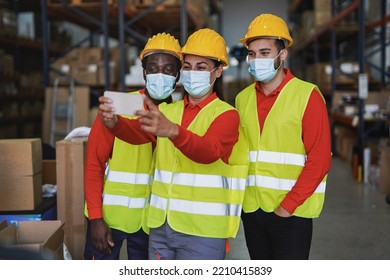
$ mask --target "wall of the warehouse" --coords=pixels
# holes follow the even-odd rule
[[[271,13],[279,16],[287,21],[288,0],[275,0],[271,1],[267,0],[247,0],[243,1],[227,0],[223,0],[223,11],[221,32],[226,41],[228,47],[230,48],[239,44],[239,40],[244,36],[251,21],[257,16],[262,13]],[[244,79],[249,79],[250,77],[248,71],[247,72],[248,66],[244,61],[239,72],[238,66],[231,66],[225,71],[224,76],[227,80],[230,77],[235,78],[239,75]]]

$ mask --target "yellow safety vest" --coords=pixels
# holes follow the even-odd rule
[[[150,194],[150,189],[152,166],[152,159],[153,155],[152,144],[148,143],[140,145],[133,145],[116,138],[115,138],[112,152],[112,156],[107,163],[104,186],[103,201],[103,218],[109,227],[129,233],[137,232],[141,227],[147,234],[149,230],[146,225],[146,214],[148,201]],[[139,94],[139,91],[130,93],[131,94]],[[133,117],[121,116],[131,118]]]
[[[156,160],[156,166],[152,186],[152,191],[148,213],[148,226],[153,229],[160,226],[167,220],[168,224],[176,231],[186,234],[214,238],[224,238],[235,237],[239,228],[242,206],[245,190],[245,183],[249,164],[247,143],[242,132],[235,146],[227,164],[220,159],[210,164],[203,164],[197,163],[188,158],[177,149],[168,138],[158,138],[155,152]],[[235,110],[232,106],[216,98],[201,110],[187,129],[198,135],[203,136],[216,117],[229,110]],[[184,102],[180,101],[169,105],[165,104],[159,105],[159,110],[174,123],[181,123],[184,107]]]
[[[267,213],[275,210],[295,184],[304,166],[307,157],[302,139],[302,120],[311,92],[315,89],[320,93],[319,89],[314,85],[293,77],[279,94],[265,121],[261,135],[258,120],[255,84],[250,85],[238,94],[236,98],[236,107],[239,112],[244,131],[249,143],[249,154],[250,160],[249,173],[243,207],[244,212],[253,212],[260,208]],[[311,218],[318,217],[321,213],[324,201],[327,174],[315,191],[303,204],[296,208],[293,215],[301,217]]]

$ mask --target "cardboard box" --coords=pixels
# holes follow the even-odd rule
[[[66,58],[68,62],[68,63],[73,64],[77,64],[84,63],[84,55],[82,51],[84,49],[80,48],[73,48],[70,52],[66,54]]]
[[[386,89],[379,91],[374,91],[370,90],[367,97],[364,102],[366,104],[376,104],[378,105],[380,110],[385,110],[387,105],[390,98],[390,90],[384,90]],[[342,104],[343,106],[343,98],[346,97],[353,98],[357,98],[358,94],[357,90],[353,90],[345,91],[338,90],[334,92],[332,99],[332,111],[336,111]]]
[[[332,12],[331,11],[331,0],[315,0],[313,4],[315,12],[316,11]]]
[[[83,52],[84,54],[85,62],[89,64],[96,64],[104,60],[103,53],[103,48],[101,47],[90,47],[88,48],[84,48]]]
[[[353,147],[358,144],[358,139],[357,137],[349,136],[345,135],[341,140],[342,142],[341,146],[342,145],[341,155],[344,160],[348,163],[352,164],[353,158]]]
[[[85,245],[86,223],[84,212],[85,199],[84,198],[84,173],[85,155],[87,143],[87,137],[81,137],[58,141],[56,145],[57,177],[57,213],[58,219],[65,222],[65,242],[73,259],[83,259],[83,254]]]
[[[109,65],[109,74],[110,84],[114,84],[118,82],[119,80],[119,68],[117,63],[115,62],[110,62]],[[105,64],[104,62],[100,62],[98,65],[98,71],[97,80],[97,84],[102,85],[106,84],[105,83]]]
[[[352,149],[353,145],[357,143],[358,139],[358,135],[355,129],[347,127],[341,126],[336,126],[334,131],[335,137],[335,147],[336,153],[339,157],[348,162],[350,162],[352,157]]]
[[[34,210],[42,201],[42,179],[41,175],[42,165],[42,143],[40,138],[32,138],[30,139],[10,139],[0,140],[0,154],[2,155],[0,161],[0,211],[29,210]]]
[[[51,184],[56,185],[56,160],[42,160],[42,183],[45,184]]]
[[[318,27],[328,23],[332,18],[332,15],[330,11],[316,11],[314,14],[314,23],[315,27]]]
[[[330,63],[321,62],[319,63],[311,64],[307,65],[307,78],[306,76],[307,81],[311,82],[319,86],[320,90],[322,89],[326,90],[330,86],[332,73],[332,68]],[[345,62],[339,63],[336,73],[336,85],[357,85],[359,72],[359,63],[356,61],[351,61],[349,62]],[[370,68],[367,66],[365,66],[365,72],[370,78]]]
[[[63,259],[63,254],[61,249],[63,248],[64,233],[63,229],[64,225],[62,221],[21,221],[18,225],[12,224],[0,232],[0,242],[4,244],[7,248],[14,249],[20,249],[39,254],[44,257],[50,259]]]
[[[89,87],[80,87],[76,85],[74,95],[75,100],[74,103],[74,121],[75,127],[88,126],[90,122],[88,111],[89,113],[90,97],[90,92]],[[46,88],[45,95],[45,106],[43,114],[42,135],[42,142],[45,143],[50,144],[50,137],[52,113],[52,106],[53,88]],[[60,87],[58,90],[58,95],[57,97],[58,103],[63,103],[67,102],[68,98],[68,87]],[[66,119],[62,120],[57,117],[56,122],[57,130],[67,131],[67,123]],[[61,140],[66,136],[56,135],[54,142]],[[53,146],[55,145],[53,142]]]
[[[84,84],[93,86],[98,85],[98,65],[96,64],[72,64],[70,68],[71,68],[71,76],[75,77],[76,80]]]
[[[20,176],[10,177],[0,176],[0,211],[7,211],[30,210],[34,210],[42,201],[42,176],[41,172],[31,176]]]
[[[31,138],[27,139],[4,139],[0,140],[0,177],[31,176],[40,172],[41,172],[42,158],[42,143],[40,138]]]
[[[314,25],[317,27],[329,22],[332,17],[331,6],[332,8],[331,1],[332,0],[315,0],[313,4],[314,21]]]

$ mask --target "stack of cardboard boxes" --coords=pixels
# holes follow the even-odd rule
[[[334,132],[336,137],[335,145],[336,153],[344,160],[351,163],[352,159],[352,147],[358,143],[358,134],[359,130],[358,125],[358,115],[359,111],[358,104],[346,104],[344,100],[352,100],[358,98],[358,91],[343,91],[339,90],[334,92],[332,100],[331,112],[334,118],[336,116],[341,116],[347,120],[350,120],[350,124],[344,123],[340,123],[338,120],[334,121],[335,128]],[[368,96],[364,101],[365,106],[363,115],[367,127],[375,125],[381,127],[386,125],[385,115],[388,114],[388,110],[387,105],[390,100],[390,91],[386,90],[380,91],[369,91]],[[371,155],[374,159],[378,158],[377,151],[379,151],[379,146],[375,149],[371,148],[373,152]],[[371,112],[370,108],[377,108]]]
[[[33,139],[8,139],[0,140],[0,152],[1,156],[0,165],[0,211],[34,210],[42,201],[42,145],[40,139],[35,138]]]
[[[315,84],[319,87],[319,89],[325,93],[330,92],[332,83],[332,67],[330,63],[326,62],[318,62],[320,63],[311,64],[307,65],[306,75],[306,80]],[[356,89],[358,85],[359,72],[360,70],[358,61],[350,61],[346,62],[338,63],[335,78],[335,83],[337,88],[344,88],[348,87],[349,88]],[[370,79],[370,69],[367,65],[365,68],[365,71]]]
[[[85,48],[76,48],[63,57],[59,58],[53,63],[52,67],[64,74],[72,77],[79,82],[89,86],[100,86],[105,85],[105,72],[104,53],[102,47],[87,47]],[[111,85],[117,83],[119,78],[118,62],[119,56],[119,48],[114,48],[110,50],[109,72],[110,82]],[[58,74],[53,73],[51,77],[53,80],[57,78]]]
[[[64,237],[63,222],[56,220],[56,217],[50,217],[54,220],[36,220],[38,215],[28,214],[28,210],[32,212],[36,209],[43,203],[42,192],[42,182],[46,183],[46,179],[53,183],[53,176],[48,174],[54,163],[47,163],[43,164],[42,157],[42,146],[41,139],[37,138],[30,139],[12,139],[0,140],[0,152],[2,155],[0,162],[0,213],[6,213],[9,215],[1,215],[0,222],[0,246],[4,246],[1,258],[29,258],[28,255],[21,255],[17,256],[14,252],[27,252],[43,258],[58,259],[63,259],[63,243]],[[11,216],[9,213],[19,216],[18,223],[7,221]],[[4,255],[6,250],[10,255]]]
[[[83,259],[86,229],[86,219],[84,213],[84,161],[87,142],[87,136],[56,141],[56,160],[42,160],[42,144],[40,138],[28,139],[16,139],[0,140],[0,151],[2,155],[0,163],[0,246],[5,246],[9,249],[26,249],[45,256],[49,251],[49,258],[64,259],[63,248],[66,248],[70,258],[75,259]],[[36,210],[42,203],[42,183],[56,184],[57,188],[56,203],[56,216],[48,220],[31,221],[32,217],[37,220],[36,215],[21,215],[25,219],[19,219],[16,223],[4,220],[1,216],[2,211],[16,214],[30,210]],[[7,258],[0,255],[0,259]]]
[[[307,36],[315,33],[320,27],[329,22],[332,17],[331,4],[331,0],[314,0],[314,1],[306,5],[310,6],[312,3],[312,9],[308,9],[304,11],[300,14],[300,24],[295,28],[294,33],[294,44],[304,42],[307,38]],[[289,1],[290,9],[291,11],[295,7],[300,5],[301,0],[295,0],[293,1]]]

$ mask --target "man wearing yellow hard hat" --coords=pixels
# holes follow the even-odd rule
[[[280,17],[270,14],[260,14],[250,24],[244,37],[240,40],[248,49],[248,57],[249,71],[256,81],[236,95],[236,107],[239,112],[245,135],[249,143],[249,153],[250,163],[242,215],[246,242],[251,259],[309,259],[313,227],[313,218],[319,217],[324,203],[327,174],[331,166],[330,129],[327,110],[324,99],[318,87],[295,77],[289,69],[283,66],[288,57],[288,49],[293,43],[287,25]]]
[[[104,122],[116,136],[131,143],[139,143],[143,139],[147,139],[156,145],[155,154],[155,166],[147,218],[147,224],[150,228],[149,258],[167,260],[223,260],[225,256],[227,238],[236,236],[240,223],[240,218],[245,189],[245,181],[248,169],[248,147],[243,134],[240,133],[239,115],[235,108],[220,99],[221,82],[223,67],[228,64],[225,40],[215,30],[204,28],[193,33],[182,48],[183,62],[181,77],[185,93],[183,100],[169,104],[163,103],[157,107],[146,98],[149,110],[136,112],[141,117],[136,120],[130,120],[114,115],[110,107],[105,102],[110,101],[103,97],[99,98],[101,115]]]
[[[153,148],[151,142],[143,145],[131,145],[115,137],[102,123],[101,119],[98,115],[90,131],[87,147],[84,182],[86,205],[86,215],[88,219],[88,224],[84,257],[88,259],[119,259],[122,244],[126,239],[128,259],[148,259],[148,236],[149,230],[145,223],[146,208],[150,193],[150,184]],[[181,66],[181,48],[177,39],[167,33],[159,33],[149,39],[140,55],[142,63],[144,78],[146,82],[145,88],[129,94],[141,94],[149,97],[154,104],[173,101],[171,95],[179,78]]]

